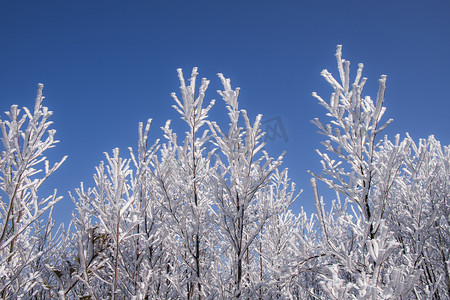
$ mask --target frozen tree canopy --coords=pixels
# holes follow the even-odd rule
[[[386,76],[379,78],[379,89],[375,98],[364,95],[363,64],[359,64],[355,75],[351,74],[350,62],[342,58],[342,46],[337,46],[337,77],[324,69],[322,75],[333,91],[327,101],[316,93],[312,94],[326,110],[326,119],[315,118],[313,122],[324,137],[325,152],[317,150],[323,169],[319,172],[310,172],[314,198],[301,200],[315,202],[316,213],[310,216],[303,212],[295,214],[289,208],[300,195],[283,164],[284,154],[274,157],[265,151],[260,114],[253,120],[239,105],[239,88],[232,87],[230,79],[218,74],[224,89],[217,91],[223,102],[207,101],[208,79],[199,80],[196,67],[188,79],[179,68],[180,93],[172,93],[173,107],[185,124],[185,132],[174,132],[169,120],[163,128],[164,140],[150,140],[151,119],[138,125],[139,140],[135,148],[113,149],[95,169],[93,187],[81,185],[69,195],[76,207],[70,227],[56,226],[51,212],[61,199],[56,190],[50,195],[43,195],[39,187],[63,164],[66,157],[51,166],[45,155],[46,150],[56,145],[55,130],[50,128],[52,112],[43,105],[43,85],[39,84],[34,110],[13,106],[0,121],[1,137],[0,180],[0,298],[5,299],[428,299],[450,299],[450,147],[441,145],[433,136],[415,142],[410,136],[389,138],[382,132],[393,120],[383,120]],[[225,105],[230,123],[224,127],[207,116],[214,105]],[[333,199],[325,199],[319,195],[318,180],[336,192]]]

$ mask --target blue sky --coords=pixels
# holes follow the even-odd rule
[[[291,177],[305,192],[293,206],[297,212],[302,204],[308,212],[313,212],[312,196],[307,170],[320,171],[321,167],[315,151],[322,138],[309,121],[315,117],[323,118],[325,112],[311,95],[314,90],[326,98],[332,90],[320,76],[320,71],[325,68],[337,75],[334,53],[337,44],[342,44],[344,57],[352,62],[352,71],[360,61],[365,63],[366,93],[375,98],[380,74],[387,74],[386,118],[394,118],[394,122],[385,132],[391,136],[408,132],[416,139],[433,134],[445,145],[450,144],[450,97],[448,91],[450,80],[450,1],[159,1],[1,1],[0,6],[0,111],[6,111],[11,104],[32,107],[37,83],[44,83],[45,104],[54,111],[53,126],[61,143],[48,154],[52,162],[66,154],[70,157],[53,178],[47,182],[46,189],[57,188],[64,198],[57,208],[57,220],[68,222],[73,206],[67,194],[83,181],[91,186],[94,167],[104,158],[103,153],[119,146],[126,157],[126,148],[137,144],[137,123],[154,118],[151,135],[154,139],[162,137],[160,127],[170,118],[179,126],[178,115],[171,107],[170,92],[178,92],[177,68],[182,67],[187,77],[194,66],[199,67],[200,76],[212,80],[206,97],[218,100],[210,115],[214,118],[223,118],[223,103],[215,91],[221,87],[215,73],[221,72],[232,79],[232,85],[241,87],[240,107],[247,109],[252,117],[261,112],[265,119],[278,118],[282,122],[289,140],[275,139],[266,148],[273,157],[287,149],[284,166],[289,168]]]

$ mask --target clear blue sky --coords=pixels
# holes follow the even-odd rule
[[[395,120],[386,132],[390,135],[408,132],[416,139],[433,134],[445,145],[450,144],[450,99],[448,88],[450,81],[450,1],[150,1],[0,1],[0,111],[6,111],[11,104],[32,107],[37,83],[44,83],[45,104],[54,111],[53,126],[61,143],[48,154],[52,162],[66,154],[70,157],[53,178],[47,182],[47,189],[56,187],[65,197],[57,207],[58,221],[68,222],[73,206],[67,194],[83,181],[92,186],[94,167],[104,158],[103,153],[119,146],[127,157],[127,147],[137,145],[137,123],[153,117],[152,139],[161,138],[161,127],[167,119],[178,120],[178,115],[171,107],[170,92],[179,92],[176,68],[181,67],[188,76],[193,66],[199,67],[200,76],[212,80],[207,98],[218,100],[210,116],[219,118],[224,113],[223,104],[216,92],[220,85],[215,73],[221,72],[232,79],[232,85],[241,87],[240,107],[248,110],[251,116],[262,113],[265,119],[280,117],[290,140],[274,140],[266,148],[275,157],[284,149],[288,152],[285,163],[293,180],[305,191],[293,208],[297,211],[302,204],[310,212],[314,212],[307,170],[320,171],[321,167],[315,151],[322,138],[309,121],[315,117],[324,117],[324,110],[310,94],[315,91],[327,98],[332,90],[320,76],[320,71],[325,68],[337,75],[334,53],[337,44],[343,44],[344,58],[351,60],[354,72],[358,62],[365,63],[365,76],[369,79],[365,93],[375,97],[380,74],[388,74],[388,87],[386,97],[387,117]]]

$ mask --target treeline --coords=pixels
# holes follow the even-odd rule
[[[335,78],[326,69],[321,73],[333,90],[329,101],[312,94],[326,110],[328,121],[313,120],[324,137],[325,152],[319,152],[323,168],[321,173],[311,173],[316,213],[309,217],[303,211],[295,215],[289,208],[299,195],[282,166],[283,155],[274,159],[264,149],[261,114],[252,121],[238,103],[239,89],[231,87],[230,80],[219,74],[224,89],[219,92],[228,111],[229,125],[222,127],[207,116],[215,101],[206,103],[205,96],[209,81],[204,78],[196,88],[198,72],[195,67],[187,84],[179,68],[181,98],[172,92],[174,107],[186,124],[187,132],[177,135],[168,123],[163,127],[165,141],[149,142],[151,120],[139,124],[139,140],[136,148],[121,152],[115,148],[96,169],[94,187],[81,186],[70,195],[76,207],[70,227],[56,226],[50,214],[61,198],[55,193],[43,198],[38,189],[63,163],[66,157],[51,167],[45,156],[46,150],[55,146],[55,130],[49,129],[51,113],[43,104],[43,85],[39,85],[34,110],[12,106],[0,123],[2,142],[0,165],[0,297],[6,299],[356,299],[450,299],[450,146],[442,147],[433,136],[414,143],[411,137],[390,139],[379,135],[392,120],[382,121],[386,76],[381,77],[376,100],[362,94],[366,79],[362,77],[363,65],[359,64],[354,81],[350,80],[350,63],[342,58],[340,45],[336,53],[339,77]],[[332,206],[327,210],[318,192],[316,180],[322,181],[336,192],[336,198],[325,201]]]

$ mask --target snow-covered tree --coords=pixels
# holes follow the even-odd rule
[[[384,211],[387,224],[391,227],[403,253],[408,253],[412,260],[413,267],[419,277],[414,289],[414,295],[419,298],[445,299],[450,298],[450,270],[449,266],[450,232],[450,208],[449,204],[450,190],[450,147],[442,147],[438,141],[432,135],[426,139],[420,139],[417,145],[408,134],[406,140],[409,146],[404,156],[404,160],[388,197]],[[386,153],[392,153],[394,145],[390,144],[386,148]],[[387,161],[389,157],[379,157],[380,162]]]
[[[63,197],[57,196],[56,189],[52,195],[42,198],[38,190],[49,176],[59,168],[66,158],[50,167],[44,152],[53,147],[58,141],[54,139],[56,131],[48,128],[52,123],[49,119],[53,113],[41,104],[44,98],[42,94],[43,85],[39,84],[33,112],[25,107],[21,110],[14,104],[6,114],[8,119],[0,120],[1,137],[2,145],[0,156],[0,287],[0,296],[4,299],[27,298],[43,283],[41,277],[44,267],[45,258],[42,258],[54,241],[51,231],[53,224],[51,217],[52,208]],[[47,212],[51,214],[47,216],[47,222],[42,217]]]
[[[219,92],[226,104],[230,121],[228,132],[224,132],[216,122],[209,122],[215,144],[218,148],[215,165],[215,191],[214,197],[217,216],[216,220],[218,231],[218,247],[217,266],[219,270],[218,286],[221,298],[247,298],[262,297],[262,291],[269,293],[265,282],[269,272],[262,248],[278,237],[274,235],[263,235],[266,225],[266,231],[270,231],[271,226],[276,225],[281,214],[286,214],[291,203],[295,200],[294,185],[290,185],[286,170],[280,174],[279,168],[282,163],[283,154],[276,159],[271,158],[263,148],[265,144],[261,141],[264,133],[260,128],[262,115],[258,115],[252,125],[246,110],[239,110],[238,100],[239,88],[232,90],[230,80],[219,74],[224,90]],[[284,216],[288,222],[295,217],[288,214]],[[240,124],[241,118],[244,122],[244,128]],[[270,290],[277,287],[273,284]]]
[[[317,249],[322,257],[321,287],[331,299],[387,299],[403,297],[430,298],[449,298],[448,279],[448,198],[450,194],[448,183],[448,148],[443,149],[433,137],[420,141],[418,148],[408,135],[403,141],[397,134],[393,142],[386,137],[379,139],[378,135],[392,120],[383,123],[381,119],[385,110],[383,106],[386,83],[386,76],[381,76],[379,91],[375,102],[368,96],[362,97],[362,91],[367,78],[362,78],[363,65],[359,64],[355,81],[350,83],[350,62],[343,60],[340,45],[336,52],[340,83],[326,69],[321,73],[334,90],[328,102],[316,94],[312,94],[327,111],[327,115],[333,119],[325,125],[316,118],[313,122],[328,139],[322,143],[330,154],[317,151],[322,158],[323,174],[312,174],[336,191],[337,199],[332,203],[330,211],[326,212],[324,203],[318,194],[316,180],[312,180],[317,212],[317,221],[321,236],[321,246]],[[342,203],[341,196],[346,197]]]
[[[127,298],[142,299],[149,295],[155,296],[160,288],[161,278],[161,265],[160,260],[164,259],[161,242],[164,232],[160,231],[160,215],[153,196],[154,188],[149,180],[149,166],[157,149],[157,143],[148,148],[147,143],[151,121],[149,120],[144,130],[141,122],[139,126],[139,140],[137,157],[130,148],[131,159],[122,159],[118,148],[113,150],[113,157],[106,153],[107,166],[102,162],[97,168],[94,177],[96,187],[87,189],[82,186],[76,190],[78,198],[72,197],[77,207],[78,214],[74,216],[74,224],[75,228],[73,240],[75,245],[77,272],[74,276],[78,279],[80,289],[72,291],[79,297],[86,296],[98,299],[108,298],[115,299]],[[130,167],[133,161],[134,168]]]
[[[177,135],[170,127],[170,121],[168,121],[163,129],[167,142],[163,147],[163,151],[160,160],[154,162],[153,174],[156,181],[158,202],[164,215],[164,222],[168,235],[166,239],[170,246],[169,252],[170,258],[169,268],[174,277],[170,279],[172,288],[179,292],[178,297],[189,299],[199,299],[212,294],[210,281],[211,275],[212,248],[214,247],[212,197],[213,184],[211,175],[212,169],[210,164],[213,151],[205,151],[209,136],[208,132],[204,126],[210,110],[214,104],[213,99],[208,106],[203,107],[205,96],[209,81],[203,78],[196,98],[196,88],[197,68],[194,68],[190,78],[190,84],[186,85],[182,70],[178,68],[178,75],[180,82],[181,100],[172,92],[172,97],[175,102],[174,109],[180,114],[188,129],[181,143],[177,140]]]

